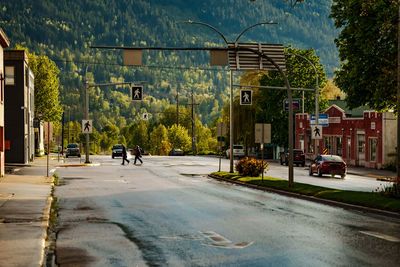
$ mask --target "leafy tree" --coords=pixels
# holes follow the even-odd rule
[[[397,79],[397,37],[398,29],[397,25],[398,17],[398,1],[392,0],[334,0],[331,11],[331,16],[335,21],[335,26],[342,31],[335,41],[336,45],[339,49],[339,55],[342,62],[342,66],[341,70],[337,71],[335,81],[336,85],[347,94],[346,101],[349,108],[355,108],[363,105],[367,105],[379,111],[384,111],[390,109],[396,109]]]
[[[58,75],[59,74],[59,70],[55,62],[50,59],[46,56],[39,56],[34,53],[29,53],[28,49],[18,45],[16,47],[17,50],[25,50],[28,55],[28,64],[34,75],[34,93],[35,99],[34,103],[35,107],[35,114],[43,114],[43,120],[55,122],[60,120],[63,112],[59,99],[59,89],[60,83]]]
[[[100,139],[100,145],[102,150],[106,152],[107,151],[108,151],[111,146],[114,142],[115,141],[110,138],[109,137],[106,132],[103,132]]]
[[[331,78],[323,89],[322,87],[321,94],[322,98],[324,98],[330,100],[336,99],[339,97],[340,99],[344,99],[345,98],[345,94],[334,84],[332,79]]]
[[[144,149],[146,150],[149,148],[149,144],[148,139],[149,139],[147,122],[145,121],[139,121],[129,126],[128,146],[132,148],[138,145]]]
[[[168,128],[168,139],[170,142],[172,147],[181,149],[183,151],[189,151],[191,148],[191,140],[188,134],[188,131],[183,126],[175,124]]]
[[[163,141],[168,141],[168,133],[167,129],[164,125],[160,124],[156,127],[155,126],[153,130],[150,134],[150,141],[149,141],[151,149],[152,154],[161,155],[165,154],[165,147],[166,143],[164,142],[163,144]]]
[[[104,126],[102,130],[103,133],[107,134],[108,137],[115,142],[119,141],[118,140],[119,133],[119,129],[116,125],[110,124],[108,124]]]

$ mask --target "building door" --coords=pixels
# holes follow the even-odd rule
[[[365,134],[357,134],[357,160],[356,165],[359,166],[365,166]]]
[[[351,157],[351,137],[347,137],[347,162],[350,163]]]

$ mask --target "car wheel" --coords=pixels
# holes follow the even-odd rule
[[[341,177],[343,180],[346,176],[346,174],[342,174]]]
[[[309,172],[309,176],[313,176],[313,174],[311,166],[310,165]]]
[[[68,155],[66,155],[66,158],[68,158]]]
[[[114,155],[112,155],[112,159],[114,159]]]
[[[285,161],[285,165],[288,166],[288,161]]]
[[[322,173],[320,169],[320,167],[318,167],[318,176],[321,177],[322,177]]]
[[[301,166],[304,167],[305,167],[305,163],[302,163]]]
[[[283,162],[281,158],[280,161],[280,165],[283,165]]]
[[[78,154],[79,159],[81,156],[81,154]]]

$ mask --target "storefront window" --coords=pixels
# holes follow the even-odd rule
[[[342,156],[343,150],[342,137],[336,137],[336,154],[340,156]]]
[[[369,146],[370,144],[370,161],[376,162],[377,160],[377,139],[370,139]]]

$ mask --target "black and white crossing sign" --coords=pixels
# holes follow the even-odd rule
[[[92,131],[93,125],[92,120],[82,120],[82,133],[85,134],[92,134],[93,129]]]
[[[247,90],[244,89],[240,90],[240,105],[252,105],[252,95],[253,91],[251,90]]]
[[[319,140],[323,139],[322,138],[322,125],[311,125],[312,135],[312,139]]]
[[[149,113],[143,113],[142,118],[142,120],[147,121],[149,117],[148,114]]]
[[[131,89],[131,99],[134,101],[141,101],[143,98],[143,86],[132,86]]]

